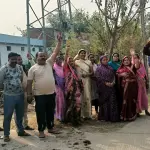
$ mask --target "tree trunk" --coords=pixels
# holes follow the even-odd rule
[[[116,41],[116,33],[115,31],[112,35],[110,40],[109,51],[110,56],[108,57],[111,59],[115,45]]]

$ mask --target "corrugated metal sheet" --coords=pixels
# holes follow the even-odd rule
[[[23,45],[27,45],[27,38],[25,37],[17,36],[2,34],[0,34],[0,43],[13,44]],[[31,45],[34,46],[43,46],[43,41],[42,40],[34,39],[31,38],[30,41]]]

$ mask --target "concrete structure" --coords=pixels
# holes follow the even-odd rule
[[[0,34],[0,66],[3,66],[6,62],[7,64],[8,59],[8,55],[10,52],[14,52],[20,54],[22,57],[24,62],[25,61],[27,60],[28,49],[27,48],[27,38],[25,37],[14,36],[10,35]],[[31,53],[34,57],[37,52],[42,50],[43,48],[43,42],[42,40],[34,39],[30,39],[31,43]]]

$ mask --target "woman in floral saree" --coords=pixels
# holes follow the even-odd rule
[[[81,106],[81,94],[83,90],[83,86],[81,80],[80,81],[77,75],[76,70],[74,63],[73,58],[69,57],[68,56],[69,47],[67,47],[65,59],[64,65],[65,83],[65,99],[66,103],[65,114],[65,122],[68,123],[68,122],[75,126],[80,124],[80,120]]]
[[[130,121],[135,120],[137,115],[136,110],[137,99],[138,91],[138,86],[136,78],[136,71],[135,67],[131,65],[131,61],[129,57],[125,56],[123,59],[122,64],[118,70],[117,73],[119,80],[120,93],[122,94],[123,102],[121,114],[121,120],[126,121]]]

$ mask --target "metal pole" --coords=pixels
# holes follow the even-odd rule
[[[62,0],[57,0],[58,10],[60,22],[60,30],[62,34],[63,43],[65,44],[66,41],[65,40],[64,30],[63,25],[63,20],[62,11],[61,6],[62,8],[61,1]]]
[[[26,11],[27,15],[27,41],[28,53],[31,54],[30,43],[30,30],[29,32],[30,28],[30,22],[29,15],[30,17],[29,12],[29,1],[31,0],[26,0],[26,9],[27,13]]]
[[[60,30],[63,31],[63,21],[62,14],[61,5],[61,1],[59,0],[57,0],[58,10],[60,22],[61,26],[60,25]]]
[[[46,40],[45,27],[45,22],[44,9],[44,4],[43,0],[41,0],[41,4],[42,14],[42,20],[43,24],[42,28],[43,38],[43,42],[44,52],[46,52]]]
[[[74,32],[73,17],[72,16],[71,4],[71,0],[68,0],[68,4],[70,17],[71,29],[72,32]]]

